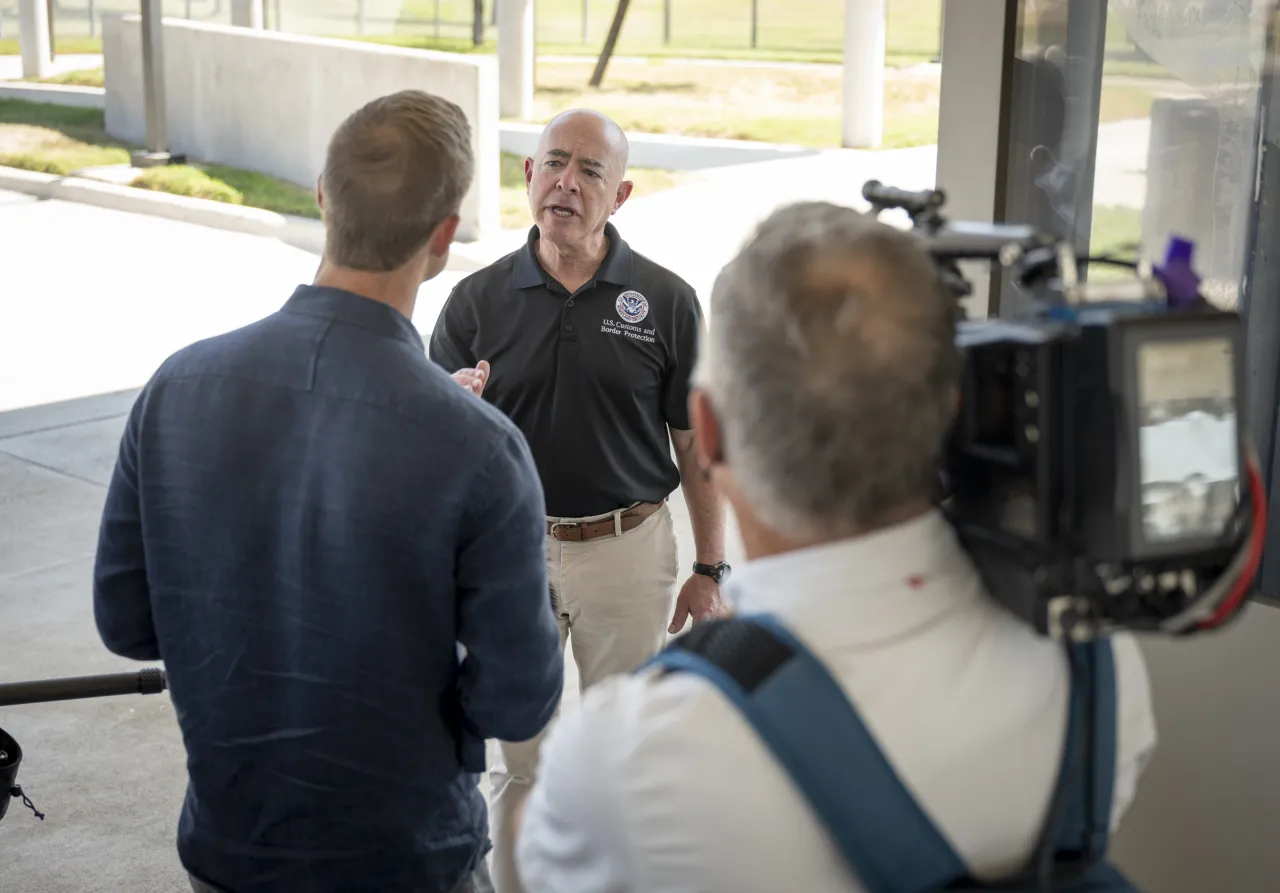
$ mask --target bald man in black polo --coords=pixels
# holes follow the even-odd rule
[[[617,124],[594,111],[576,110],[558,115],[544,130],[534,157],[525,160],[525,177],[534,224],[524,247],[460,282],[443,308],[430,342],[430,356],[467,387],[506,413],[527,437],[547,500],[547,556],[552,598],[563,642],[570,637],[583,689],[610,674],[631,671],[663,646],[667,634],[722,610],[719,585],[725,574],[722,507],[697,467],[687,407],[690,378],[703,319],[695,291],[679,277],[631,249],[608,220],[631,195],[632,183],[625,178],[629,146]],[[493,875],[497,893],[520,890],[513,857],[513,819],[536,774],[539,740],[501,744],[501,761],[491,770],[494,840]],[[679,592],[676,541],[667,498],[679,485],[685,492],[697,558]]]

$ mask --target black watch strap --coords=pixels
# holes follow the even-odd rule
[[[723,561],[713,564],[708,564],[695,561],[693,565],[693,572],[699,574],[711,577],[718,583],[722,583],[728,576],[731,568],[727,562]]]

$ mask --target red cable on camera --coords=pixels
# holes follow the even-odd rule
[[[1229,618],[1246,596],[1260,567],[1265,541],[1267,517],[1266,501],[1260,468],[1251,448],[1247,454],[1247,463],[1253,512],[1253,520],[1248,547],[1249,551],[1246,565],[1224,601],[1210,618],[1196,625],[1199,630],[1213,629]]]

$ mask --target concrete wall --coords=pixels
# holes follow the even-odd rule
[[[1186,641],[1149,639],[1143,646],[1151,674],[1160,742],[1156,754],[1141,782],[1136,800],[1114,843],[1114,857],[1141,889],[1169,893],[1271,893],[1280,888],[1280,732],[1280,610],[1257,603],[1229,630]]]
[[[322,170],[328,139],[347,115],[371,99],[407,88],[421,88],[459,104],[471,122],[477,163],[475,180],[463,203],[459,241],[473,240],[498,229],[499,149],[496,63],[492,58],[398,48],[167,19],[164,24],[165,87],[170,151],[273,175],[307,187],[313,186]],[[140,18],[129,16],[104,19],[105,99],[106,128],[112,136],[141,145],[145,139]]]

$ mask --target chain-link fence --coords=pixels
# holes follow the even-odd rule
[[[56,37],[99,37],[101,33],[101,20],[103,16],[115,13],[136,13],[140,11],[138,0],[76,0],[70,3],[48,0],[49,13]],[[171,17],[230,24],[230,0],[164,0],[164,15]],[[17,4],[0,3],[0,39],[17,39],[19,30]]]
[[[843,44],[844,0],[632,0],[617,50],[618,54],[656,52],[731,55],[738,51],[803,55],[839,55]],[[473,41],[474,0],[263,0],[266,27],[295,33],[341,37],[419,37],[464,43]],[[598,49],[606,37],[617,0],[535,0],[536,39],[543,50]],[[926,59],[936,55],[939,46],[941,0],[888,0],[887,49],[890,55]],[[48,0],[56,37],[95,37],[101,34],[101,17],[109,13],[138,11],[138,0]],[[165,16],[230,24],[230,0],[164,0]],[[0,39],[18,37],[16,1],[0,0]],[[481,0],[484,39],[492,42],[497,36],[494,0]]]

